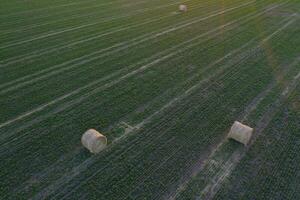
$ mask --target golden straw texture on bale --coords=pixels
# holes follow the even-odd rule
[[[246,146],[249,142],[251,138],[253,132],[253,128],[252,128],[241,123],[237,121],[235,121],[230,130],[228,137],[229,138],[233,139],[245,145]]]
[[[85,132],[82,136],[81,141],[84,147],[85,147],[92,153],[98,153],[104,149],[106,147],[107,143],[107,138],[103,135],[97,131],[93,129],[89,129],[89,130]]]

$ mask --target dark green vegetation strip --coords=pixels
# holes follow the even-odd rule
[[[274,0],[260,1],[224,0],[186,1],[190,11],[183,14],[177,12],[179,1],[173,0],[136,1],[122,0],[107,1],[89,0],[35,1],[6,1],[0,8],[0,72],[0,179],[0,197],[6,199],[30,198],[79,199],[159,199],[175,197],[195,198],[222,168],[201,167],[216,146],[222,141],[233,121],[239,119],[255,127],[259,125],[260,119],[268,112],[299,70],[299,5],[293,1]],[[92,127],[104,132],[109,140],[109,147],[98,155],[91,155],[80,145],[80,137],[85,130]],[[213,158],[224,162],[238,148],[237,144],[227,144]],[[233,189],[229,184],[235,185],[237,179],[232,178],[220,190],[216,197]],[[253,185],[241,185],[241,191],[251,187],[256,190]],[[134,128],[128,131],[124,126],[124,122]],[[247,173],[237,165],[237,173]],[[264,193],[267,198],[272,188]],[[259,136],[253,147],[261,140]],[[288,190],[281,193],[291,195]]]

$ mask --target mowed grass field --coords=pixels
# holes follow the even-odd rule
[[[22,0],[1,1],[0,13],[0,199],[163,199],[300,199],[300,2],[296,0],[114,0]],[[92,155],[83,147],[80,140],[83,133],[93,127],[108,137],[108,147],[98,155]],[[235,119],[255,128],[253,138],[247,147],[225,138]],[[177,8],[182,2],[188,6],[188,12],[180,13]]]

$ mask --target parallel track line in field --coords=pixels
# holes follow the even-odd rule
[[[258,94],[245,108],[245,109],[239,118],[244,119],[246,119],[255,109],[267,96],[269,94],[270,94],[278,83],[275,81],[273,81],[265,87],[263,91]],[[210,160],[221,147],[225,142],[225,140],[222,140],[210,154],[209,156],[202,161],[201,160],[202,165],[193,175],[193,176],[197,176],[205,167],[205,166],[209,164]],[[187,186],[190,182],[191,181],[191,177],[187,180],[186,180],[178,186],[176,191],[173,193],[168,194],[167,196],[169,200],[174,199],[176,199],[181,192],[185,190]],[[286,68],[282,66],[281,67],[284,71],[285,76],[291,69],[297,65],[300,61],[299,56],[294,62],[290,63],[288,67]]]
[[[241,47],[236,49],[235,49],[221,58],[216,61],[205,68],[201,70],[196,74],[192,76],[192,77],[185,81],[187,84],[187,82],[191,82],[192,80],[193,79],[201,73],[205,73],[206,70],[214,65],[215,65],[221,62],[225,59],[241,51],[245,47],[250,45],[250,43],[253,43],[253,39],[252,39]],[[148,117],[140,123],[137,124],[142,124],[144,125],[146,121],[149,122],[155,115],[159,115],[159,113],[160,113],[176,101],[178,100],[178,96],[169,101],[170,103],[165,104],[162,108],[158,110],[153,114]],[[113,143],[117,142],[124,137],[123,136],[116,138],[117,139],[113,141]],[[39,176],[44,177],[45,175],[45,173],[48,174],[51,172],[49,171],[50,172],[44,172],[42,176],[42,174]],[[59,160],[66,159],[66,156],[65,156]],[[55,168],[53,164],[50,168],[51,169]],[[185,94],[187,93],[189,92],[185,92]],[[141,127],[141,125],[138,126]],[[29,180],[28,184],[30,182]],[[183,85],[185,84],[180,84]],[[181,94],[180,97],[182,96]],[[137,126],[139,125],[134,125]],[[77,150],[75,153],[76,154]],[[28,186],[27,183],[26,185]]]
[[[174,27],[180,26],[191,23],[192,22],[196,23],[198,22],[194,20],[199,20],[199,22],[206,19],[202,19],[207,17],[201,16],[199,17],[197,17],[190,19],[184,21],[176,24],[165,27],[164,27],[161,29],[154,31],[150,33],[145,34],[133,39],[115,44],[113,46],[105,48],[107,49],[124,45],[125,44],[130,44],[130,43],[144,38],[153,36],[153,35],[161,33],[160,31],[162,30],[166,31],[170,29],[174,29]],[[74,61],[78,61],[79,59],[83,59],[86,57],[88,57],[94,55],[103,51],[103,49],[100,50],[90,54],[85,55],[79,58],[72,60]],[[217,12],[213,12],[210,14],[215,15],[208,18],[209,20],[209,18],[217,16],[217,15],[214,14],[217,14],[219,11],[219,15],[225,13],[220,13],[220,11],[224,11],[222,10],[218,10]],[[5,65],[6,64],[2,65],[1,64],[0,68],[4,67]],[[54,47],[57,49],[60,49],[56,47]],[[46,53],[47,51],[49,49],[46,49]],[[68,43],[71,44],[73,43]],[[189,26],[188,24],[187,26]],[[176,30],[178,30],[177,28]],[[66,45],[65,43],[64,45]],[[62,46],[61,44],[60,46]],[[22,61],[21,59],[20,61]]]
[[[141,186],[140,185],[140,184],[134,188],[131,192],[132,193]],[[244,91],[246,91],[245,88],[248,88],[249,85],[246,85],[248,86],[241,89]],[[142,181],[143,182],[144,182],[150,177],[145,177],[147,178]],[[153,171],[156,171],[162,166],[160,166]],[[126,177],[126,176],[120,180],[121,181],[125,179]],[[239,94],[235,94],[234,96],[239,96]],[[188,114],[189,112],[190,111],[193,109],[189,109]],[[203,90],[205,90],[209,88],[208,86],[206,89]],[[186,111],[187,110],[183,111],[186,112]],[[130,176],[130,175],[131,174],[127,175]],[[222,124],[221,122],[220,124]],[[215,129],[217,129],[216,127]],[[230,101],[229,102],[230,104]]]
[[[58,109],[54,112],[57,113],[62,111],[62,109]],[[55,113],[50,113],[48,115],[50,116]],[[70,105],[68,102],[67,106]],[[26,127],[22,127],[22,129],[24,128]],[[38,119],[41,120],[41,118]],[[244,58],[246,57],[241,57]],[[35,123],[37,123],[36,121]],[[252,51],[252,53],[253,53],[253,52]],[[248,53],[247,54],[248,56]],[[235,63],[234,62],[234,64],[235,64]],[[231,63],[231,65],[232,65],[232,64]],[[65,109],[65,108],[64,107],[64,109]],[[28,126],[28,123],[27,124]],[[2,139],[3,139],[3,138],[2,137]]]
[[[89,95],[84,98],[85,99],[91,95],[91,93],[96,93],[100,90],[106,89],[132,76],[140,72],[145,70],[150,67],[175,55],[176,55],[181,52],[185,51],[194,46],[196,45],[194,44],[188,46],[189,48],[186,46],[179,50],[166,55],[151,62],[146,65],[144,65],[137,69],[127,74],[122,76],[118,79],[109,83],[108,83],[101,87],[96,90],[94,90],[88,94]],[[98,83],[111,77],[113,75],[109,75],[109,77],[105,78],[100,81],[98,80],[87,85],[77,89],[56,99],[45,104],[22,115],[21,115],[14,119],[5,122],[1,124],[0,123],[0,128],[2,128],[23,118],[29,116],[50,106],[73,95],[77,94],[82,90]],[[244,18],[240,18],[239,20],[234,20],[211,31],[207,32],[185,42],[171,48],[168,51],[176,50],[180,47],[185,45],[205,36],[207,36],[214,32],[219,30],[224,27],[229,26],[239,21]],[[83,97],[80,98],[80,103],[83,99]],[[249,16],[244,16],[245,19]],[[260,16],[262,13],[256,15]]]
[[[210,199],[213,195],[212,196],[209,194],[214,194],[216,188],[220,186],[220,183],[224,181],[225,174],[228,174],[227,171],[220,171],[212,178],[212,182],[210,183],[217,183],[215,184],[208,184],[202,191],[201,197],[206,197],[202,199]],[[258,104],[267,96],[267,94],[271,92],[269,84],[260,94],[254,98],[252,102],[249,103],[247,107],[255,107],[249,112],[253,112],[253,111]],[[283,67],[285,66],[280,67],[285,71],[283,72],[286,76],[288,74],[290,70],[292,70],[295,66],[299,64],[300,60],[298,55],[294,61],[290,63],[288,67]],[[293,81],[290,81],[289,86],[286,87],[283,91],[287,90],[292,84],[294,89],[297,84],[297,81],[295,81],[295,76]],[[236,156],[236,154],[240,154],[242,152],[237,152],[240,150],[236,150],[233,154],[226,162],[226,163]],[[246,117],[249,113],[246,109],[243,114],[242,118]],[[287,97],[287,93],[283,92],[281,96],[283,96]],[[261,123],[266,127],[269,122],[267,123]],[[216,151],[217,150],[214,150],[211,155],[213,155]],[[258,127],[257,129],[259,133],[261,131]],[[229,162],[229,164],[235,164],[237,163]],[[220,146],[224,143],[220,143],[220,145],[218,146]],[[254,143],[252,139],[251,143]],[[222,167],[222,169],[227,169],[223,167]],[[249,149],[250,146],[246,148]],[[271,85],[273,85],[272,82]],[[278,84],[280,83],[275,83]]]
[[[88,3],[94,1],[98,1],[96,0],[88,0],[81,2],[77,2],[65,4],[55,6],[51,6],[43,8],[39,8],[30,10],[24,11],[13,13],[6,15],[0,15],[0,17],[7,17],[17,15],[28,14],[34,12],[47,10],[55,8],[65,7],[73,5],[83,4],[84,3]]]
[[[248,50],[247,42],[250,36],[254,41],[254,31],[250,28],[250,24],[242,27],[246,34],[239,37],[237,31],[229,34],[222,29],[222,34],[214,40],[205,42],[200,46],[192,47],[188,52],[179,54],[180,60],[175,57],[155,64],[152,68],[144,71],[113,86],[111,92],[105,88],[98,94],[92,94],[91,98],[82,101],[79,108],[67,106],[69,100],[74,106],[78,101],[73,102],[71,97],[57,104],[46,109],[7,127],[0,128],[0,133],[14,134],[19,138],[12,143],[11,148],[6,144],[0,148],[0,154],[7,162],[3,162],[1,177],[6,181],[4,198],[34,195],[33,197],[38,199],[47,197],[53,199],[58,198],[62,199],[76,197],[84,198],[103,194],[102,198],[119,197],[126,197],[137,198],[140,194],[144,194],[149,187],[148,195],[157,198],[161,198],[160,194],[165,192],[171,186],[176,185],[183,171],[190,168],[192,162],[198,159],[198,155],[202,155],[205,148],[220,139],[214,138],[220,136],[230,122],[238,116],[245,106],[247,111],[251,112],[255,109],[255,105],[260,102],[260,98],[252,99],[258,94],[264,96],[260,91],[267,88],[264,92],[269,93],[274,85],[268,85],[272,75],[272,70],[280,65],[270,66],[265,56],[271,52],[264,52],[264,47],[248,51],[250,55],[241,53],[242,49],[236,53],[246,56],[245,58],[234,55],[228,56],[204,75],[200,75],[186,83],[186,77],[190,78],[191,73],[178,73],[175,69],[185,70],[196,71],[194,65],[190,68],[184,65],[190,61],[184,61],[185,56],[195,58],[192,62],[205,67],[220,57],[223,52],[227,53],[237,46],[244,44]],[[158,107],[154,105],[145,113],[141,113],[142,117],[136,116],[131,117],[136,122],[129,125],[139,124],[148,119],[147,123],[142,123],[139,130],[132,132],[133,137],[121,141],[116,140],[98,156],[91,156],[78,151],[80,131],[70,132],[64,134],[64,130],[71,130],[73,126],[80,129],[98,122],[90,112],[100,113],[99,109],[110,110],[112,115],[108,113],[101,117],[106,127],[130,112],[137,107],[153,100],[153,96],[157,96],[162,100]],[[266,38],[257,37],[261,41],[267,42],[271,39],[270,45],[276,54],[283,53],[275,64],[290,62],[291,57],[283,52],[288,52],[293,55],[297,52],[285,43],[292,45],[292,38],[296,37],[295,30],[290,28],[283,33],[278,32],[282,27],[278,22],[283,18],[273,14],[264,25],[271,25],[260,30],[261,36]],[[66,84],[57,92],[49,91],[32,102],[28,102],[18,105],[19,111],[13,107],[14,114],[8,112],[3,117],[4,121],[35,108],[56,98],[71,92],[71,88],[76,89],[81,86],[71,84],[71,78],[92,68],[96,69],[96,62],[92,62],[93,67],[85,66],[70,72],[66,79],[62,79],[63,74],[56,79],[58,83],[65,82]],[[224,180],[226,173],[230,175],[231,171],[239,161],[232,155],[232,160],[228,159],[231,155],[227,153],[227,157],[222,159],[226,161],[225,166],[229,168],[223,171],[224,167],[208,174],[204,186],[212,180],[216,180],[217,184],[205,191],[217,191]],[[132,65],[143,59],[139,54],[128,59],[127,66],[133,66],[123,73],[108,78],[108,82],[118,81],[126,73],[158,58],[150,56],[138,65]],[[23,95],[20,90],[10,93],[15,102],[19,101],[26,94],[35,94],[47,86],[43,84],[29,87]],[[168,98],[161,99],[159,94],[165,90],[173,87],[171,78],[175,72],[174,77],[178,77],[177,85],[181,84],[183,88],[176,88],[176,93],[168,94]],[[299,84],[300,72],[292,78],[295,84],[283,90],[282,96],[288,96]],[[149,93],[145,96],[139,95],[127,103],[131,109],[124,108],[127,95],[140,91]],[[100,72],[96,74],[87,74],[79,79],[85,81],[84,86],[94,81],[99,76]],[[215,74],[219,69],[229,65],[228,59],[236,61],[222,71],[219,77],[216,73],[215,78],[207,79],[206,74]],[[102,86],[98,84],[80,92],[74,95],[75,100],[90,91]],[[190,88],[194,90],[179,103],[173,100],[182,94],[186,94],[185,90]],[[102,69],[101,74],[107,75],[116,71],[121,67],[118,62],[109,73]],[[153,87],[147,83],[153,75],[155,80],[161,86]],[[182,135],[174,135],[174,131],[181,133],[186,130],[191,132],[182,140]],[[62,163],[55,165],[62,152],[67,157]],[[167,35],[166,40],[160,39],[149,46],[155,46],[156,42],[167,42],[174,37]],[[130,54],[148,47],[147,45],[138,45]],[[263,125],[271,121],[273,115],[265,115],[268,119],[260,121]],[[232,46],[229,42],[224,42],[228,35],[234,38]],[[221,41],[220,48],[210,48],[216,41]],[[170,47],[170,43],[159,50],[164,55],[171,52],[161,51]],[[43,137],[49,138],[48,142],[54,142],[57,148],[53,148]],[[160,180],[152,179],[159,176],[151,177],[155,173],[164,177]],[[203,87],[193,88],[200,81],[204,81]],[[209,53],[208,60],[202,63],[202,58]],[[67,50],[64,56],[75,58]],[[9,171],[11,165],[16,168],[15,172]],[[37,172],[41,174],[38,180],[34,179]],[[152,187],[152,183],[157,183],[161,188]],[[46,62],[42,67],[49,66],[53,62]],[[51,165],[57,168],[52,171],[48,171]],[[54,77],[49,79],[49,83],[55,83]],[[84,50],[90,52],[96,45]],[[107,136],[115,137],[113,133],[107,132]],[[264,20],[256,20],[256,26]],[[79,119],[82,125],[73,123]],[[113,184],[113,190],[105,190]],[[140,81],[145,78],[145,82],[139,86]],[[102,167],[103,172],[94,173]],[[31,70],[20,71],[21,75]],[[14,179],[14,175],[19,176],[20,180]],[[173,171],[169,171],[170,165],[174,167]],[[160,74],[164,70],[171,70],[166,73]],[[103,128],[102,122],[96,126]],[[7,137],[4,142],[9,141],[11,137]],[[155,151],[164,145],[164,149]],[[179,162],[175,162],[177,158],[182,158]],[[13,69],[6,69],[13,74]],[[271,100],[276,100],[272,93]],[[29,180],[29,187],[24,181]],[[18,187],[16,194],[12,191]],[[240,12],[232,16],[240,16]],[[220,23],[224,23],[226,15]],[[28,62],[24,66],[28,66],[32,71]],[[90,193],[86,193],[86,189],[90,189]],[[117,54],[112,57],[117,60]],[[211,120],[205,122],[205,117]],[[254,74],[260,73],[259,78]],[[203,49],[210,49],[207,53]],[[65,120],[64,116],[71,116]],[[49,160],[44,157],[45,152]],[[3,102],[9,101],[6,97]],[[275,109],[280,109],[277,104]],[[203,111],[203,116],[198,114]],[[120,159],[119,154],[124,154]],[[180,42],[188,38],[184,37]],[[36,160],[33,164],[30,160]],[[178,149],[173,150],[175,145]],[[11,157],[20,158],[16,160]],[[200,48],[201,53],[197,54]],[[263,41],[269,37],[268,41]],[[181,119],[179,124],[177,119]],[[13,130],[18,130],[18,134]],[[259,42],[255,41],[255,45]],[[31,178],[32,182],[27,178]]]
[[[266,42],[267,40],[263,40]],[[268,41],[270,38],[270,37],[267,38],[269,38]],[[274,36],[274,35],[273,34],[273,36]]]
[[[80,182],[80,184],[78,184],[72,189],[65,194],[62,198],[63,199],[67,198],[79,188],[83,185],[85,184],[96,176],[97,176],[100,171],[96,170],[92,175]],[[152,142],[148,142],[144,147],[146,148],[151,145],[153,145],[157,142],[155,141],[158,140],[165,134],[166,134],[169,129],[168,127],[165,131],[161,132],[160,133],[159,137],[155,138],[157,140],[147,140]],[[143,152],[139,152],[141,153],[137,153],[132,159],[138,159],[137,157],[142,155]],[[101,171],[106,169],[108,166],[108,165],[113,163],[113,161],[112,161],[106,165],[102,168],[101,167]],[[55,199],[59,193],[58,193],[51,199]],[[187,110],[182,111],[185,112],[187,112]],[[62,185],[64,184],[62,183],[61,183]],[[118,157],[119,158],[122,156]],[[126,150],[128,150],[127,148]],[[113,178],[112,176],[111,178]],[[69,180],[68,181],[69,183]]]
[[[283,91],[283,92],[279,98],[274,101],[274,105],[265,112],[262,118],[258,121],[257,125],[258,127],[255,135],[250,144],[248,145],[246,150],[238,150],[234,151],[232,155],[226,162],[225,166],[215,175],[211,181],[204,189],[201,193],[201,197],[203,197],[208,200],[213,199],[214,195],[217,193],[220,188],[222,183],[226,180],[226,177],[230,176],[232,172],[238,164],[242,158],[246,155],[246,153],[256,140],[263,132],[268,126],[272,120],[273,118],[280,109],[280,108],[283,104],[284,101],[288,98],[292,91],[296,88],[299,83],[300,78],[300,72],[298,72],[298,75],[294,76],[293,80],[290,83]],[[298,78],[296,77],[299,76]]]
[[[34,36],[34,37],[30,39],[26,39],[21,41],[14,42],[7,44],[2,45],[4,46],[0,46],[0,50],[8,48],[13,47],[31,42],[42,39],[48,38],[50,37],[59,35],[63,33],[70,32],[81,29],[85,28],[99,24],[109,22],[113,20],[122,18],[127,17],[131,17],[140,13],[143,13],[148,10],[152,10],[159,9],[164,6],[168,6],[168,5],[163,5],[163,6],[159,6],[152,8],[141,9],[134,12],[136,14],[127,14],[116,17],[112,17],[99,22],[99,21],[86,24],[78,26],[72,27],[57,31],[44,34],[38,36]],[[170,5],[174,5],[179,3],[178,2],[176,3],[168,4]],[[252,3],[254,2],[253,0]]]
[[[250,86],[248,85],[244,86],[246,87],[241,88],[241,91],[246,91],[246,89]],[[212,132],[216,132],[214,131],[216,130],[222,125],[217,125]],[[139,184],[136,188],[131,191],[132,194],[136,189],[139,189],[137,188],[141,186]],[[225,103],[225,106],[230,105],[228,104],[232,101],[227,101],[229,102],[222,102]],[[237,97],[241,95],[238,93],[236,94],[232,97]],[[219,124],[224,124],[222,123],[226,120],[222,121],[219,121]],[[208,139],[207,137],[205,141],[208,142],[209,137]],[[149,178],[148,176],[146,179]]]
[[[247,88],[249,87],[249,85],[246,87],[244,88]],[[272,33],[272,35],[273,35],[273,34]],[[221,122],[221,124],[222,124],[222,123]]]
[[[63,199],[68,198],[71,194],[75,192],[76,189],[73,188],[73,189],[68,192],[62,197]],[[93,178],[95,178],[93,177],[98,174],[93,174],[95,175],[93,176],[92,176],[90,180]],[[78,189],[79,188],[78,184],[75,188],[77,188]],[[57,197],[56,194],[53,198]]]
[[[69,16],[71,17],[66,17],[62,19],[58,20],[49,21],[35,24],[27,25],[22,27],[18,26],[18,29],[10,29],[2,32],[2,34],[0,34],[0,37],[2,37],[5,35],[13,33],[26,31],[31,30],[35,28],[36,28],[52,24],[57,24],[57,22],[62,22],[77,19],[77,18],[82,19],[82,17],[89,17],[94,13],[90,13],[88,14],[80,14],[74,15],[76,14]],[[101,7],[98,5],[96,6],[90,6],[85,8],[86,9],[90,8]],[[70,12],[78,11],[84,9],[82,8],[78,8],[80,9],[77,9],[69,11]],[[129,6],[133,4],[129,4],[128,6]],[[123,6],[126,7],[128,7],[127,6]],[[57,13],[56,14],[57,16]]]
[[[45,20],[49,17],[57,16],[61,14],[65,14],[74,12],[75,11],[79,11],[91,8],[95,8],[104,6],[114,4],[111,2],[107,3],[106,3],[94,5],[90,5],[86,7],[80,7],[76,9],[68,10],[67,11],[63,10],[62,12],[55,12],[55,15],[52,14],[48,15],[42,15],[44,14],[43,12],[41,16],[32,18],[34,20],[40,20],[46,18]],[[28,28],[33,27],[37,24],[33,25],[19,26],[17,27],[21,29],[8,29],[0,34],[0,36],[10,33],[19,32],[17,31],[26,30],[22,28]],[[22,22],[27,21],[20,17],[20,20],[14,20],[14,23],[7,24],[3,24],[3,26],[12,25],[17,25],[19,24],[15,22]],[[63,21],[65,21],[69,19],[74,19],[72,18],[67,18],[63,19],[57,20],[58,22]],[[6,17],[2,17],[4,21],[5,18]],[[54,22],[54,20],[52,21],[48,21],[50,22]],[[11,17],[15,17],[17,16],[13,16]],[[39,24],[42,25],[42,24],[43,23]],[[6,19],[9,20],[11,19]],[[49,23],[44,23],[47,24]],[[9,18],[8,16],[7,18]]]
[[[170,28],[166,30],[152,35],[151,33],[149,37],[142,36],[142,39],[136,38],[130,41],[126,42],[121,42],[121,44],[114,45],[105,49],[101,49],[101,50],[69,61],[67,61],[61,64],[55,65],[51,67],[36,73],[28,75],[10,82],[0,85],[0,88],[7,87],[0,91],[0,94],[4,94],[10,91],[20,88],[48,77],[74,68],[83,64],[85,64],[95,60],[115,53],[129,48],[145,42],[156,38],[169,33],[186,27],[198,22],[203,21],[208,19],[225,13],[226,11],[221,11],[223,12],[216,13],[200,19],[178,26]],[[90,57],[99,53],[103,53],[99,56],[94,57],[78,62],[83,59]],[[69,64],[70,66],[62,68],[52,72],[50,70],[58,68]],[[227,12],[241,7],[243,6],[238,6],[227,10]],[[25,79],[30,79],[31,80],[26,81],[16,84],[16,83]],[[50,71],[50,73],[40,76],[41,74]],[[109,51],[115,47],[119,47],[119,48]],[[14,84],[11,88],[6,86]],[[104,51],[108,51],[107,53],[103,54]],[[31,78],[35,76],[39,76],[36,78]],[[248,14],[242,18],[249,16]],[[267,10],[263,12],[269,11],[270,9]],[[224,25],[221,27],[225,27]],[[145,34],[148,36],[149,34]],[[74,63],[73,65],[70,64]]]
[[[88,161],[88,163],[89,163],[89,162]],[[77,170],[76,169],[76,171],[77,171]]]
[[[0,68],[6,67],[7,66],[16,62],[20,62],[30,58],[49,53],[54,52],[58,50],[63,49],[66,47],[70,47],[71,46],[89,41],[90,41],[88,36],[87,38],[73,42],[61,45],[57,45],[50,48],[40,49],[42,50],[31,52],[31,53],[6,59],[7,60],[0,61],[1,62],[6,64],[1,65]],[[137,41],[137,40],[145,38],[155,34],[162,30],[166,29],[167,30],[171,27],[179,25],[186,23],[187,23],[191,20],[186,20],[186,21],[173,25],[167,27],[163,27],[162,29],[157,30],[150,33],[145,34],[133,39],[121,42],[97,51],[80,57],[75,59],[69,60],[74,62],[84,58],[98,54],[106,50],[109,50],[113,48],[117,47]],[[99,35],[100,37],[103,33],[103,37],[111,34],[110,32],[104,32]],[[139,26],[139,24],[135,24],[131,27]],[[145,23],[147,24],[147,22],[142,22],[141,25]],[[68,60],[67,62],[63,62],[65,63],[69,62]],[[3,87],[3,86],[4,85],[0,86]],[[195,17],[198,18],[200,17]],[[4,62],[9,62],[7,63]],[[24,78],[23,76],[22,79]]]
[[[216,73],[199,81],[191,87],[187,89],[181,94],[177,96],[174,97],[160,108],[150,115],[148,117],[137,124],[133,125],[134,130],[135,129],[139,129],[141,128],[152,121],[152,119],[159,115],[172,106],[177,103],[185,97],[189,95],[192,91],[196,89],[202,84],[205,82],[208,82],[211,78],[216,76],[220,71],[214,72]],[[205,73],[210,69],[227,59],[238,53],[243,49],[247,47],[254,42],[254,39],[251,39],[251,40],[244,44],[240,47],[236,49],[233,50],[224,56],[218,59],[214,62],[208,65],[186,80],[179,84],[176,88],[177,89],[184,86],[186,84],[193,81],[193,79],[195,79],[200,75]],[[121,139],[122,139],[128,135],[125,134],[120,137],[116,138],[116,142]],[[227,68],[227,65],[223,65],[222,68]],[[116,123],[119,124],[120,122]]]
[[[294,62],[290,65],[292,66],[289,66],[289,69],[293,66],[291,65],[295,66],[296,64],[296,62]],[[248,91],[246,90],[249,86],[244,88],[246,89],[244,91]],[[298,61],[299,61],[299,59],[295,60]],[[170,198],[173,199],[175,198]],[[221,124],[222,124],[222,123],[221,122]]]
[[[47,25],[59,22],[61,22],[79,19],[83,19],[86,17],[90,17],[95,16],[100,13],[98,12],[100,11],[94,11],[96,12],[92,12],[81,14],[76,14],[69,16],[71,17],[66,17],[62,19],[58,20],[48,21],[47,23],[43,23],[31,25],[24,26],[20,28],[20,26],[17,27],[20,29],[10,29],[3,32],[3,34],[0,34],[0,38],[7,34],[18,32],[20,32]],[[157,6],[153,8],[145,8],[138,10],[135,11],[134,14],[130,14],[117,16],[112,15],[107,18],[101,19],[102,20],[97,22],[100,23],[106,23],[111,21],[112,20],[119,19],[121,18],[135,16],[137,13],[156,10],[162,8],[178,4],[180,2],[172,2],[174,3],[163,4],[159,6]],[[138,1],[140,2],[133,3],[129,3],[122,6],[122,8],[124,8],[129,7],[134,5],[138,5],[148,1]],[[93,8],[102,7],[97,5],[98,6],[91,6],[87,8]],[[74,12],[74,10],[71,11]],[[191,0],[186,0],[189,1]]]
[[[136,128],[139,129],[141,128],[152,121],[152,119],[158,116],[165,111],[179,102],[184,99],[191,94],[206,82],[209,82],[212,78],[217,76],[224,72],[230,65],[223,65],[222,67],[215,72],[210,76],[209,76],[195,84],[191,87],[186,90],[181,94],[177,96],[170,101],[158,110],[141,122],[133,126]],[[244,44],[240,47],[230,52],[221,58],[211,64],[210,64],[202,70],[201,69],[201,73],[205,73],[208,70],[214,66],[220,63],[226,59],[239,52],[250,45],[254,42],[254,39],[251,39],[251,40]],[[200,73],[196,73],[192,78],[192,79],[199,75]]]
[[[165,16],[155,17],[152,19],[142,22],[130,25],[121,26],[121,27],[114,28],[105,32],[102,32],[93,36],[90,35],[82,37],[80,39],[73,42],[62,44],[56,45],[49,48],[42,49],[25,54],[16,56],[0,61],[2,63],[3,63],[0,67],[1,68],[3,68],[13,64],[37,57],[64,49],[80,44],[107,36],[116,33],[126,30],[129,30],[135,27],[137,27],[148,24],[154,22],[162,20],[162,19],[174,16],[175,15],[171,13],[171,14]],[[189,10],[192,10],[198,7],[194,7]]]

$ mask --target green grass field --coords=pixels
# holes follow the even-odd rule
[[[252,199],[300,199],[300,2],[296,0],[184,0],[72,0],[13,0],[1,2],[0,13],[0,199],[101,199],[105,200],[136,199]],[[99,154],[93,156],[82,145],[80,140],[83,133],[89,128],[94,128],[106,135],[109,143],[106,149]],[[231,126],[236,119],[254,128],[253,138],[247,148],[226,138]],[[184,2],[188,7],[188,13],[179,13],[177,7]]]

